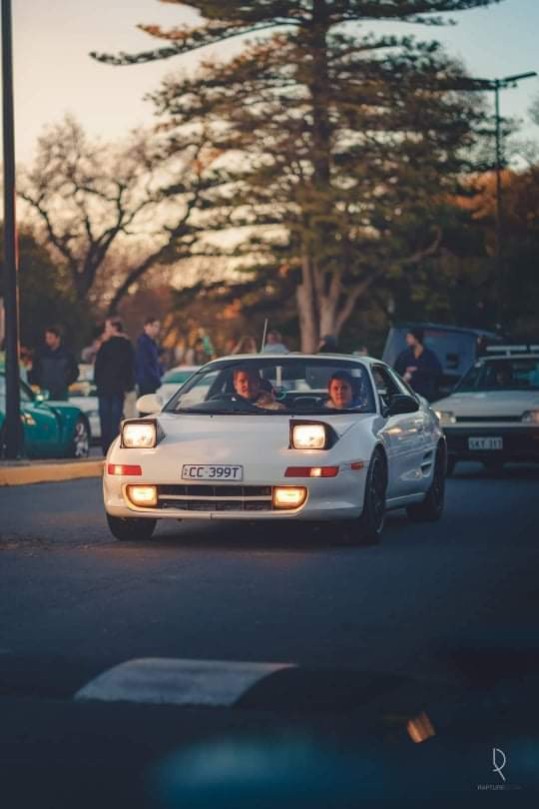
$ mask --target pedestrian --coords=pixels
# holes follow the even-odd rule
[[[161,386],[162,368],[159,358],[159,348],[157,342],[161,322],[155,316],[148,316],[145,321],[142,334],[138,337],[135,355],[135,373],[139,396],[154,392]]]
[[[102,344],[96,356],[94,372],[94,379],[97,390],[101,428],[101,438],[103,454],[107,453],[109,446],[118,434],[123,413],[125,394],[134,388],[134,351],[128,337],[124,334],[121,320],[116,317],[109,317],[105,322]]]
[[[424,345],[424,329],[416,328],[410,330],[406,335],[407,348],[398,357],[395,364],[395,369],[412,388],[416,392],[431,402],[436,398],[442,370],[440,363],[435,353]]]
[[[271,330],[267,332],[266,341],[261,353],[269,353],[284,354],[289,353],[289,350],[283,342],[280,332],[276,330]]]
[[[338,345],[336,337],[332,335],[327,334],[322,337],[318,349],[318,353],[338,353]]]
[[[32,368],[28,373],[28,380],[32,385],[36,385],[47,391],[51,400],[64,401],[68,399],[68,387],[77,380],[79,373],[78,365],[72,352],[67,349],[63,343],[63,332],[60,326],[53,325],[46,327],[44,334],[44,345],[35,352]]]

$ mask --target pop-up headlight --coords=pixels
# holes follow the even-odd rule
[[[291,448],[295,449],[306,450],[310,449],[315,450],[328,449],[333,442],[333,433],[330,427],[324,423],[292,422],[290,432],[290,442]]]
[[[123,448],[152,448],[156,446],[160,437],[161,438],[156,420],[130,420],[125,422],[122,427],[121,444]]]

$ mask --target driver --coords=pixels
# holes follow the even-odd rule
[[[256,370],[244,367],[234,368],[233,377],[233,384],[236,394],[254,405],[265,409],[276,410],[285,410],[284,406],[276,401],[270,385],[269,391],[263,387],[263,381]]]
[[[342,410],[354,408],[361,405],[357,392],[357,381],[346,371],[338,371],[331,376],[328,383],[328,399],[326,403],[326,407]]]

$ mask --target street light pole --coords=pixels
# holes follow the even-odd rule
[[[6,410],[3,437],[0,441],[0,453],[9,459],[19,458],[22,453],[22,430],[20,418],[19,355],[18,259],[15,196],[16,192],[14,135],[13,70],[12,47],[12,25],[11,0],[2,0],[2,84],[4,183],[4,287],[5,333],[6,401]]]
[[[504,162],[501,125],[502,120],[500,110],[500,90],[517,87],[519,81],[538,76],[534,70],[525,73],[494,79],[473,79],[473,89],[482,91],[486,90],[495,92],[495,156],[496,162],[495,166],[496,178],[496,253],[498,284],[497,304],[498,312],[498,320],[501,325],[503,304],[503,250],[504,232],[502,171]]]

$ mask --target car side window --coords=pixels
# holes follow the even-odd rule
[[[393,369],[385,369],[390,376],[398,388],[397,392],[403,395],[407,395],[416,398],[416,394],[406,381],[401,378]]]

